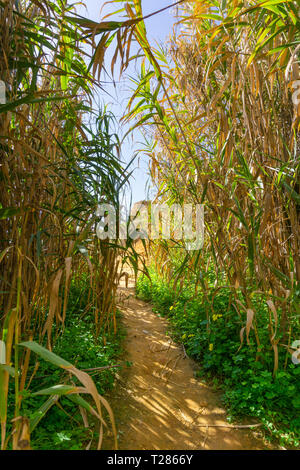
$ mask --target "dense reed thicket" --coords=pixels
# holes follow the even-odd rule
[[[252,299],[259,291],[270,310],[270,342],[274,351],[274,375],[278,368],[278,346],[284,355],[295,338],[293,318],[299,313],[299,282],[300,276],[299,247],[299,103],[293,102],[291,86],[299,76],[298,59],[295,46],[299,40],[299,18],[293,2],[276,7],[271,16],[267,8],[243,12],[235,8],[235,2],[218,5],[195,1],[193,15],[188,27],[170,46],[175,66],[170,74],[174,79],[168,81],[168,92],[173,109],[165,109],[170,132],[160,125],[157,137],[166,158],[161,171],[156,173],[161,194],[166,190],[169,200],[187,200],[205,203],[205,221],[208,235],[205,250],[199,255],[188,256],[192,270],[205,273],[212,262],[217,273],[224,272],[232,293],[232,300],[245,321],[240,340],[249,339],[250,330],[255,334],[258,352],[261,346],[255,310]],[[293,38],[294,44],[286,48],[289,38]],[[204,276],[202,287],[208,291]],[[296,19],[284,22],[283,18],[295,18]],[[243,300],[238,299],[241,292]]]
[[[116,330],[115,290],[118,276],[118,248],[110,246],[108,241],[100,241],[96,236],[96,208],[100,201],[118,202],[120,191],[128,177],[120,162],[120,147],[118,137],[114,132],[114,117],[105,109],[95,109],[94,95],[102,88],[94,80],[89,69],[91,59],[85,51],[92,50],[94,38],[83,33],[71,6],[64,1],[2,1],[0,6],[1,42],[0,77],[6,88],[6,103],[0,106],[1,198],[0,214],[1,226],[0,275],[1,279],[0,312],[1,329],[0,408],[2,447],[25,448],[29,446],[29,435],[43,415],[58,401],[60,395],[66,394],[99,419],[100,427],[99,448],[103,432],[102,404],[113,418],[109,406],[99,394],[91,377],[50,352],[58,337],[63,334],[68,308],[68,297],[71,280],[86,278],[89,284],[89,293],[84,311],[93,312],[95,339],[105,329]],[[64,383],[43,393],[51,395],[40,408],[38,418],[30,421],[22,415],[22,401],[34,375],[38,374],[39,364],[31,350],[56,366],[69,371],[63,378]],[[15,402],[13,433],[6,432],[8,398],[12,392]],[[94,401],[93,407],[79,396],[80,392],[90,394]]]

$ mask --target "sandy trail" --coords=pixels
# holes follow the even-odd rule
[[[194,372],[197,367],[193,360],[186,357],[182,347],[176,345],[166,333],[168,326],[167,320],[160,318],[152,312],[151,305],[136,299],[133,287],[127,289],[123,287],[119,289],[122,302],[123,323],[127,331],[125,346],[126,351],[124,359],[132,362],[132,366],[123,369],[117,376],[115,387],[111,395],[108,399],[114,411],[118,432],[119,450],[184,450],[207,449],[221,450],[225,449],[256,450],[267,448],[259,436],[248,428],[239,429],[229,427],[226,417],[226,412],[220,403],[220,394],[215,392],[211,388],[194,377]],[[106,437],[103,449],[112,449],[113,445],[111,437]],[[210,427],[215,424],[221,427]]]

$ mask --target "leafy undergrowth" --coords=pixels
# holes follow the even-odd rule
[[[300,366],[294,365],[286,354],[279,353],[279,370],[273,379],[273,353],[270,344],[267,317],[268,313],[266,305],[258,298],[255,305],[259,324],[259,331],[262,348],[258,356],[252,332],[250,334],[250,345],[240,343],[240,330],[244,325],[229,300],[230,293],[228,288],[219,289],[213,300],[210,295],[206,298],[200,294],[195,297],[193,285],[185,285],[181,293],[177,292],[153,270],[150,270],[152,283],[146,276],[138,278],[137,293],[141,299],[153,302],[155,313],[168,317],[172,326],[172,334],[175,340],[183,344],[188,355],[200,363],[200,369],[196,374],[203,380],[207,380],[223,390],[223,401],[228,410],[228,421],[243,417],[254,417],[263,423],[266,439],[274,439],[282,445],[288,447],[298,447],[300,440]]]
[[[73,282],[71,286],[65,328],[61,335],[54,341],[53,352],[82,370],[116,365],[121,354],[123,334],[122,328],[118,328],[117,335],[112,331],[101,332],[97,341],[94,335],[95,327],[94,315],[92,310],[83,314],[84,309],[88,302],[87,282],[83,279],[80,283]],[[99,426],[95,426],[95,421],[88,415],[89,427],[85,428],[78,406],[65,397],[61,397],[58,403],[52,407],[42,419],[31,436],[31,448],[41,450],[77,450],[84,449],[91,441],[93,446],[98,437]],[[64,372],[41,359],[38,369],[31,382],[30,391],[23,394],[22,409],[22,415],[31,419],[46,400],[46,396],[33,396],[34,392],[63,382]],[[92,377],[100,394],[105,395],[113,386],[116,368],[108,368],[104,370],[88,372]],[[35,364],[33,361],[31,373]]]

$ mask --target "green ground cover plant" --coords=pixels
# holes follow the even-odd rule
[[[227,407],[229,420],[248,416],[259,419],[266,431],[266,438],[276,438],[284,446],[298,447],[300,437],[300,367],[283,354],[279,356],[279,369],[273,377],[273,353],[268,341],[268,309],[261,298],[257,297],[254,302],[258,313],[261,348],[257,350],[253,333],[249,334],[249,344],[241,344],[240,331],[243,325],[242,321],[233,305],[230,305],[230,290],[225,287],[219,289],[212,299],[212,295],[204,296],[200,293],[195,297],[192,282],[186,283],[181,291],[175,289],[152,268],[150,271],[151,281],[145,276],[138,277],[137,292],[141,299],[152,302],[156,313],[168,318],[172,326],[172,334],[175,340],[183,344],[187,354],[199,363],[200,368],[197,374],[202,380],[205,376],[213,384],[223,390],[223,402]],[[215,276],[211,275],[211,283]]]
[[[122,340],[124,336],[124,332],[120,326],[116,335],[111,331],[107,331],[96,338],[95,334],[94,315],[93,309],[87,312],[85,310],[88,303],[89,289],[88,279],[83,276],[79,280],[71,282],[67,315],[67,319],[64,330],[59,333],[53,348],[54,353],[75,365],[79,370],[88,370],[95,383],[100,394],[105,395],[113,388],[115,375],[118,368],[110,366],[118,365],[123,366],[118,360],[122,352]],[[98,430],[92,416],[86,416],[89,426],[84,425],[81,409],[66,397],[61,396],[59,400],[43,417],[31,435],[31,448],[35,450],[80,450],[88,446],[95,448],[98,435]],[[21,410],[22,416],[26,417],[29,421],[37,417],[41,406],[45,403],[45,395],[34,395],[39,390],[44,389],[63,382],[66,372],[40,359],[37,370],[30,384],[30,391],[24,390]],[[14,401],[15,397],[13,392],[9,397],[9,404],[8,423],[13,417]],[[33,354],[28,375],[32,374],[36,366],[35,358]]]

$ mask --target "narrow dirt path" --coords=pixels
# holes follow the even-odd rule
[[[115,389],[108,399],[114,411],[118,432],[119,450],[150,450],[241,449],[266,449],[265,444],[248,428],[230,428],[226,419],[226,413],[220,403],[220,394],[215,392],[211,388],[194,377],[195,363],[186,356],[182,348],[174,343],[166,333],[168,322],[153,313],[150,305],[135,298],[134,288],[119,288],[122,300],[123,323],[127,331],[125,360],[132,361],[132,366],[124,369],[117,377]],[[111,439],[107,438],[104,443],[104,449],[113,449]]]

